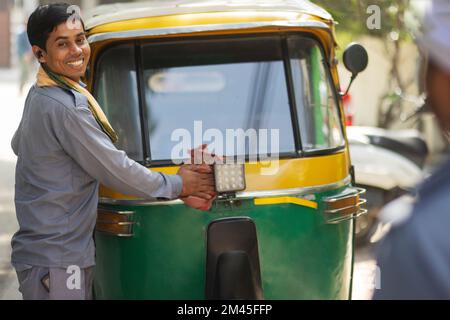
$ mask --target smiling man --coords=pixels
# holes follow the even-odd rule
[[[90,50],[81,18],[72,15],[69,4],[54,4],[38,7],[29,18],[27,32],[34,54],[41,65],[35,85],[31,88],[26,100],[22,119],[12,142],[12,147],[17,157],[15,196],[16,212],[20,228],[12,240],[12,262],[17,272],[21,291],[24,299],[91,299],[93,268],[95,264],[95,250],[93,235],[96,219],[99,183],[126,194],[152,199],[159,198],[173,199],[182,198],[189,204],[192,198],[210,203],[214,196],[214,184],[210,166],[182,166],[177,175],[167,175],[151,171],[132,160],[114,146],[117,136],[94,97],[84,88],[81,79],[89,62]],[[78,285],[71,285],[75,275]]]

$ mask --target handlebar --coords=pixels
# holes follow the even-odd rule
[[[407,115],[403,115],[401,116],[401,120],[402,122],[406,122],[410,120],[423,114],[431,111],[430,106],[427,99],[425,99],[422,104],[417,107],[416,107],[414,111]]]

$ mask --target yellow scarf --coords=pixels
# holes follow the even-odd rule
[[[37,76],[37,85],[40,87],[57,86],[61,87],[65,89],[72,89],[80,93],[86,97],[88,101],[89,108],[97,122],[100,126],[103,131],[107,134],[113,143],[117,142],[118,138],[116,133],[110,124],[106,116],[100,106],[96,100],[89,91],[84,88],[78,83],[68,78],[54,73],[49,70],[44,66],[40,66]]]

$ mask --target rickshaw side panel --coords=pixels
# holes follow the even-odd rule
[[[97,299],[205,299],[206,234],[206,228],[211,221],[228,217],[249,217],[256,223],[264,299],[348,299],[350,291],[352,254],[352,221],[334,225],[325,225],[324,219],[318,210],[293,204],[286,204],[255,206],[252,200],[243,200],[239,206],[231,209],[220,205],[205,213],[188,209],[183,204],[169,206],[161,205],[145,207],[113,207],[109,209],[135,210],[135,221],[134,236],[126,239],[96,232],[97,258],[95,293]]]

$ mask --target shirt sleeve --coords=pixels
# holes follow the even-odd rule
[[[18,128],[15,133],[11,141],[11,147],[15,155],[18,156],[19,154],[19,148],[21,133],[23,120],[21,120],[21,121]]]
[[[117,149],[106,134],[102,130],[87,106],[78,106],[74,108],[65,108],[62,127],[59,134],[60,138],[60,142],[65,151],[92,177],[96,179],[102,184],[124,194],[142,197],[150,199],[161,198],[175,199],[181,194],[182,188],[182,178],[177,175],[168,175],[150,170],[141,165],[127,156],[125,152]]]
[[[11,141],[11,147],[15,155],[18,156],[18,144],[19,146],[20,126],[19,128],[15,133]]]

